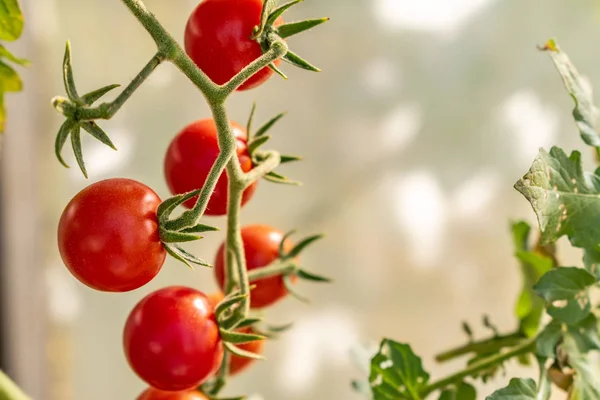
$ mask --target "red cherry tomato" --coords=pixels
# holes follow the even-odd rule
[[[185,48],[187,53],[196,64],[203,71],[216,83],[222,86],[249,64],[262,55],[261,47],[257,42],[251,39],[254,27],[260,24],[260,20],[263,4],[263,0],[203,0],[196,8],[189,18],[185,31]],[[246,90],[254,88],[262,84],[272,76],[273,72],[270,68],[265,67],[248,79],[238,90]],[[282,25],[283,20],[279,17],[274,26]],[[279,66],[279,59],[274,63]]]
[[[229,375],[231,376],[236,375],[245,370],[257,360],[233,355],[232,354],[230,362]],[[264,341],[260,340],[261,341],[254,341],[242,344],[238,344],[237,347],[256,354],[261,354],[264,346]],[[221,292],[216,292],[209,295],[208,296],[210,302],[215,308],[224,298],[224,294]],[[251,328],[243,328],[238,330],[239,331],[245,333],[255,333]]]
[[[267,225],[250,225],[242,228],[241,232],[243,241],[248,271],[265,266],[276,260],[279,256],[279,245],[283,238],[283,233]],[[251,291],[251,307],[256,309],[269,306],[277,302],[288,294],[281,276],[277,276],[250,282],[257,287]],[[223,291],[225,283],[225,245],[223,244],[219,249],[216,257],[214,269],[217,281]],[[286,240],[284,244],[284,251],[290,251],[293,247],[291,241]]]
[[[146,383],[155,388],[166,391],[181,391],[197,387],[217,371],[221,364],[224,351],[214,313],[214,309],[208,298],[202,293],[194,289],[183,287],[169,287],[151,293],[139,302],[130,314],[125,326],[123,340],[125,353],[131,367]]]
[[[124,292],[139,288],[156,276],[164,263],[166,252],[159,238],[156,210],[161,202],[157,194],[148,187],[139,182],[127,179],[108,179],[91,185],[79,192],[66,207],[60,219],[58,230],[58,243],[61,256],[68,269],[81,282],[94,289],[111,292]]]
[[[210,171],[219,153],[217,129],[213,119],[204,119],[193,123],[184,128],[172,141],[167,151],[164,164],[165,175],[168,186],[173,194],[183,194],[201,188],[204,184]],[[209,201],[205,214],[215,216],[227,214],[227,201],[228,181],[227,174],[223,172]],[[247,147],[247,134],[244,128],[233,122],[231,122],[233,132],[237,140],[237,155],[243,171],[247,172],[251,170],[253,166]],[[242,205],[246,204],[252,197],[256,189],[257,183],[255,182],[243,192]],[[183,204],[190,209],[195,205],[197,197],[194,198]]]
[[[138,397],[137,400],[209,400],[203,394],[199,392],[194,390],[186,391],[179,391],[175,392],[169,391],[163,391],[153,388],[149,388]]]

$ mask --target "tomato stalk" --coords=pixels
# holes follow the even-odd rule
[[[462,346],[441,353],[436,356],[436,361],[441,362],[449,361],[461,356],[471,353],[478,353],[482,354],[489,353],[495,353],[504,348],[517,345],[523,342],[527,339],[522,332],[515,332],[510,334],[497,336],[476,342],[472,342]]]
[[[32,400],[1,370],[0,369],[0,400]]]

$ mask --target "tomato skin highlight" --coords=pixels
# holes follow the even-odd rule
[[[215,161],[219,154],[218,136],[216,124],[213,119],[204,119],[192,123],[184,128],[172,141],[166,153],[164,164],[165,177],[169,188],[174,195],[185,193],[201,188],[204,184]],[[218,181],[208,203],[205,215],[219,216],[227,214],[228,178],[225,170]],[[237,156],[243,171],[247,172],[251,170],[253,166],[247,147],[247,134],[244,128],[234,122],[231,122],[232,129],[237,141]],[[242,198],[242,205],[246,204],[252,197],[257,188],[257,181],[244,191]],[[184,203],[186,207],[192,209],[197,200],[197,196]]]
[[[165,260],[166,252],[159,238],[156,210],[161,202],[157,194],[144,184],[133,180],[116,178],[101,181],[88,186],[76,195],[65,208],[59,222],[58,231],[58,245],[61,256],[67,268],[79,281],[96,290],[111,292],[124,292],[136,289],[146,284],[158,274]]]
[[[245,67],[262,55],[262,50],[259,44],[251,38],[254,27],[260,24],[260,20],[263,4],[262,0],[203,0],[192,13],[187,22],[184,40],[186,52],[199,68],[203,71],[217,84],[222,85],[226,83]],[[242,91],[258,87],[265,82],[273,75],[273,71],[268,67],[264,67],[247,80],[238,90]],[[273,26],[280,26],[284,21],[279,17]],[[279,65],[280,60],[276,60],[274,64]]]
[[[171,391],[163,391],[153,388],[149,388],[141,394],[136,400],[209,400],[203,394],[199,392],[194,390],[173,392]]]
[[[272,262],[279,258],[279,247],[284,235],[281,231],[266,225],[249,225],[242,228],[241,231],[248,271],[266,266]],[[251,291],[251,308],[256,309],[262,308],[273,305],[285,297],[289,293],[285,287],[282,275],[250,282],[257,287]],[[217,282],[224,291],[226,270],[225,265],[225,242],[219,249],[216,256],[214,269]],[[283,246],[286,253],[293,248],[292,242],[287,238]],[[295,276],[291,278],[295,280]]]
[[[140,301],[130,314],[125,325],[123,337],[124,350],[129,364],[139,377],[152,387],[165,391],[182,391],[196,388],[216,372],[221,364],[224,352],[212,304],[203,293],[191,288],[175,286],[161,289],[150,294]]]

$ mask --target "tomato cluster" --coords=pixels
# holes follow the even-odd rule
[[[65,265],[75,278],[91,288],[107,292],[125,292],[137,289],[149,282],[160,272],[169,249],[162,232],[161,199],[151,188],[135,180],[115,178],[93,183],[77,194],[65,208],[58,225],[58,246]],[[215,309],[225,296],[220,292],[210,296],[190,287],[174,286],[154,291],[142,299],[131,312],[125,324],[123,335],[124,353],[133,371],[150,386],[137,400],[200,400],[208,398],[197,389],[218,372],[224,358],[224,342]],[[203,0],[191,14],[185,30],[185,51],[202,71],[217,84],[224,84],[263,53],[263,48],[258,41],[250,38],[261,21],[263,0]],[[171,193],[176,197],[202,188],[220,152],[217,127],[213,119],[202,119],[189,124],[175,136],[168,148],[164,160],[164,175]],[[281,231],[265,225],[250,225],[241,229],[247,269],[251,271],[271,264],[293,249],[293,245]],[[273,305],[289,294],[281,275],[254,280],[250,300],[250,308],[257,309]],[[249,132],[231,120],[230,125],[237,144],[236,156],[243,172],[251,171],[259,161],[249,151]],[[228,177],[224,172],[217,182],[206,207],[205,215],[220,216],[227,214],[228,198]],[[215,278],[224,292],[227,269],[224,242],[215,255]],[[247,90],[262,85],[274,72],[266,66],[245,82],[238,90]],[[254,360],[236,355],[231,355],[228,374],[235,375],[248,368]],[[264,340],[250,340],[237,346],[244,351],[260,355],[264,345]],[[250,201],[257,187],[256,181],[243,192],[242,205]],[[238,333],[256,335],[256,328],[250,325],[235,329]],[[178,203],[190,209],[196,207],[197,196]],[[280,16],[272,23],[275,28],[283,22]]]

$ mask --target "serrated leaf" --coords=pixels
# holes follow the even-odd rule
[[[539,281],[534,286],[534,291],[548,302],[553,302],[559,300],[568,300],[572,299],[596,283],[596,278],[584,269],[573,267],[562,267],[551,270],[541,277]]]
[[[235,344],[242,344],[257,341],[261,341],[267,339],[265,336],[257,334],[225,330],[226,329],[220,329],[220,335],[223,340]]]
[[[508,386],[495,392],[486,398],[486,400],[537,400],[537,385],[533,379],[513,378],[510,381]]]
[[[575,103],[575,108],[573,111],[573,116],[582,138],[585,143],[591,146],[600,147],[600,135],[595,128],[599,116],[599,112],[594,103],[592,94],[584,80],[580,75],[568,56],[562,51],[554,40],[549,40],[543,48],[550,56],[563,81],[565,87]]]
[[[91,105],[109,92],[121,86],[118,84],[111,84],[86,94],[81,97],[82,103],[89,106]]]
[[[286,11],[291,7],[303,1],[304,0],[294,0],[292,1],[284,4],[272,10],[267,21],[267,25],[273,25],[274,22]]]
[[[69,119],[67,119],[61,126],[55,140],[55,154],[60,163],[66,168],[70,168],[68,164],[64,160],[61,153],[64,146],[71,132],[75,125],[75,122]]]
[[[92,136],[99,141],[112,149],[116,151],[117,149],[112,142],[108,135],[93,121],[86,121],[81,124],[81,127],[85,130]]]
[[[574,325],[584,320],[591,312],[591,306],[589,296],[585,295],[565,302],[563,301],[554,303],[547,308],[547,313],[555,319],[569,325]]]
[[[258,129],[254,136],[255,137],[260,137],[264,135],[267,132],[280,120],[287,114],[285,113],[281,113],[274,117]]]
[[[333,281],[331,279],[314,273],[301,269],[295,272],[297,273],[296,274],[299,278],[315,282],[324,282],[329,283]]]
[[[283,60],[299,68],[310,71],[315,72],[321,72],[321,69],[313,65],[292,51],[288,51],[283,57]]]
[[[319,240],[324,238],[324,234],[316,234],[318,235],[313,235],[303,239],[297,244],[286,254],[285,253],[285,258],[294,258],[298,256],[309,246],[315,242]]]
[[[228,351],[235,355],[243,358],[247,358],[259,360],[264,360],[264,356],[244,350],[240,348],[229,342],[224,342],[224,345]]]
[[[562,324],[557,321],[552,321],[541,331],[536,340],[536,354],[543,357],[552,359],[555,358],[556,348],[559,342],[562,338],[563,333]]]
[[[422,400],[420,393],[422,389],[426,387],[430,377],[429,375],[423,368],[421,359],[414,353],[409,345],[400,343],[387,339],[382,340],[379,351],[373,358],[371,362],[371,370],[369,378],[372,392],[375,400],[401,399]]]
[[[18,0],[0,0],[0,40],[13,41],[17,39],[21,36],[23,29],[24,21]]]
[[[320,18],[318,19],[313,19],[295,22],[287,23],[282,25],[277,28],[279,36],[283,38],[287,38],[313,28],[326,22],[330,20],[330,18]]]
[[[0,46],[0,57],[3,57],[13,62],[22,66],[26,66],[30,65],[30,61],[26,59],[22,58],[19,58],[13,55],[5,46],[1,45]]]
[[[553,147],[549,153],[544,150],[540,151],[529,172],[515,184],[515,188],[526,197],[531,204],[537,216],[541,231],[543,244],[554,242],[564,235],[568,235],[574,247],[593,248],[600,242],[600,176],[593,174],[584,174],[581,163],[581,153],[574,151],[569,158],[562,149]]]

